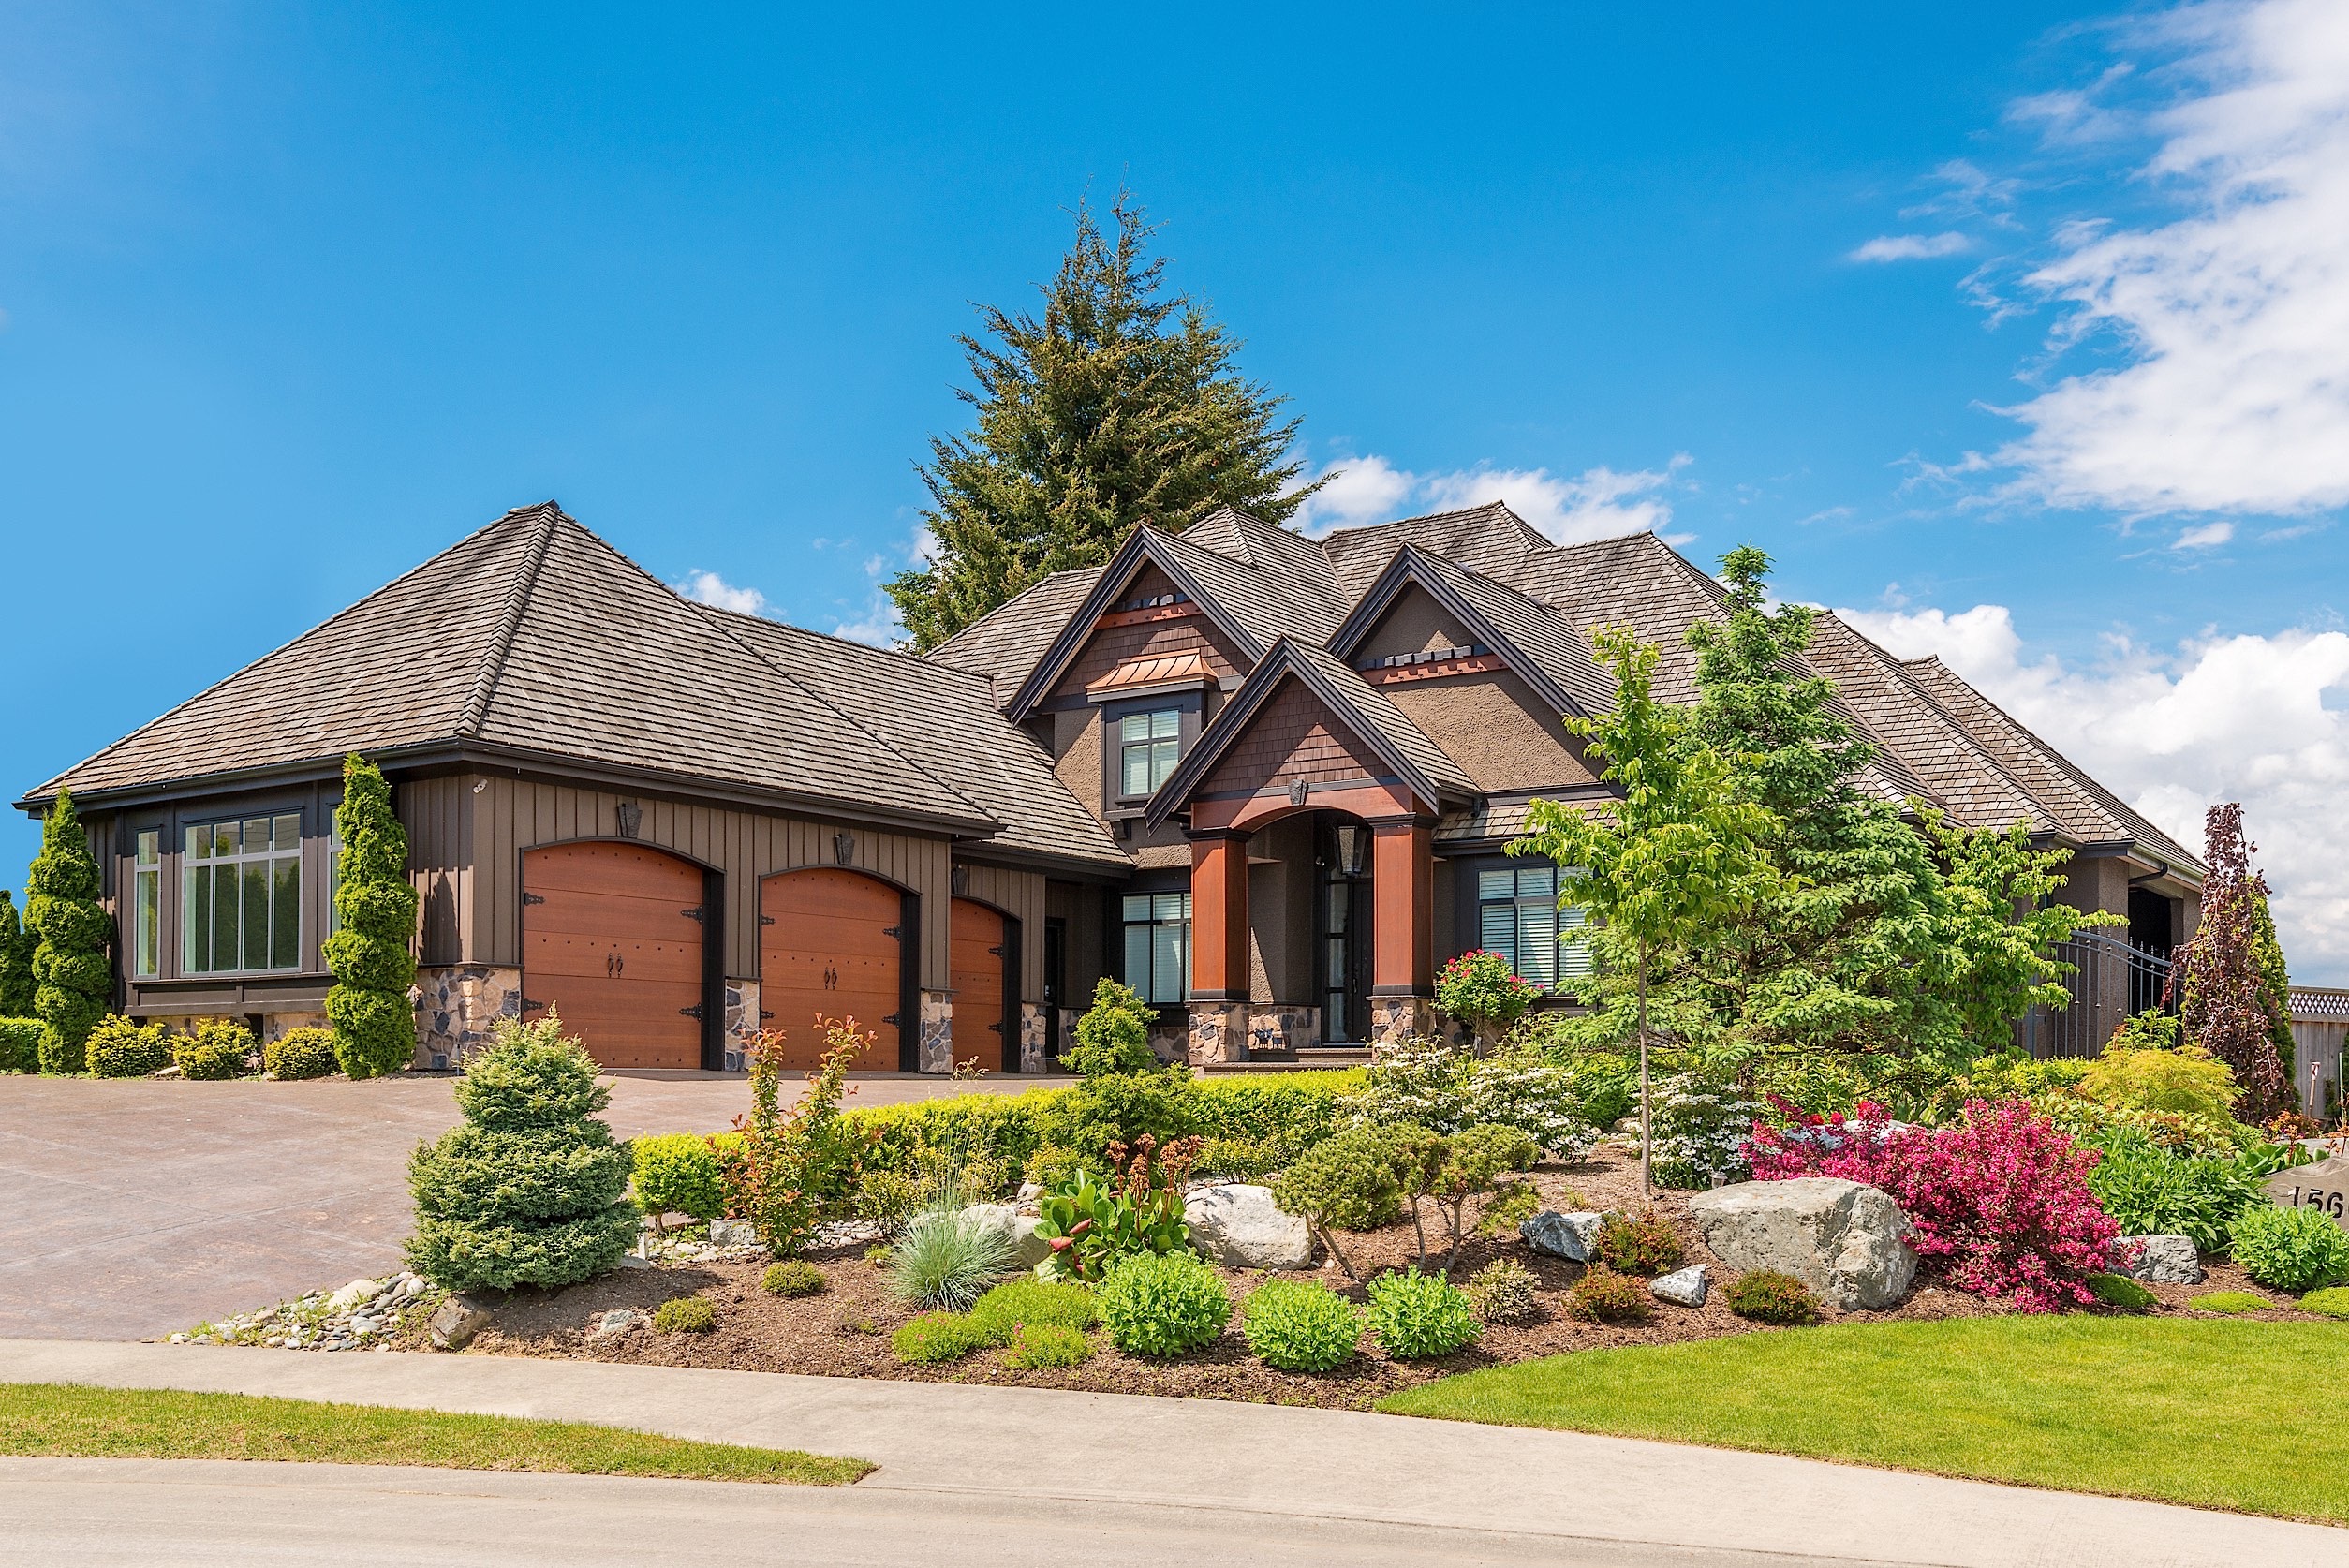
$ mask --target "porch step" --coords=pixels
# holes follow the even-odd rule
[[[1367,1046],[1325,1046],[1277,1052],[1259,1052],[1248,1060],[1203,1064],[1202,1072],[1211,1074],[1288,1072],[1345,1068],[1368,1064],[1372,1054]]]

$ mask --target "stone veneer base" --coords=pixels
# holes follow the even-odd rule
[[[522,977],[519,968],[468,965],[419,969],[417,979],[418,1068],[461,1068],[469,1055],[487,1043],[492,1025],[499,1018],[521,1016]]]
[[[925,990],[921,993],[920,1032],[917,1049],[917,1069],[920,1072],[942,1075],[952,1074],[954,1067],[952,1038],[953,1006],[951,993]]]

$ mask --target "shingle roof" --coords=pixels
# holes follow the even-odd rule
[[[1573,545],[1528,552],[1505,568],[1488,573],[1561,614],[1586,640],[1602,628],[1629,625],[1642,641],[1661,645],[1662,653],[1654,691],[1661,700],[1676,703],[1694,702],[1696,654],[1685,644],[1688,629],[1699,619],[1720,619],[1726,602],[1719,584],[1649,532]]]
[[[794,801],[923,819],[950,831],[988,833],[997,825],[987,810],[755,654],[749,644],[548,502],[510,512],[388,586],[41,787],[44,797],[62,785],[84,793],[340,758],[466,743],[736,786]]]
[[[1507,584],[1413,549],[1413,555],[1454,589],[1498,631],[1575,700],[1586,717],[1613,710],[1617,697],[1614,680],[1595,662],[1589,642],[1559,610],[1530,599]]]
[[[1402,713],[1383,691],[1364,680],[1356,671],[1318,646],[1291,643],[1287,644],[1300,662],[1312,668],[1327,682],[1327,691],[1364,730],[1382,738],[1439,788],[1471,794],[1475,788],[1463,769]]]
[[[1527,555],[1552,548],[1551,541],[1500,501],[1482,506],[1332,532],[1321,541],[1337,572],[1342,592],[1349,600],[1358,598],[1406,543],[1442,556],[1473,571],[1508,580]]]
[[[925,656],[935,662],[992,678],[997,704],[1007,704],[1073,613],[1097,584],[1103,570],[1097,567],[1066,570],[1049,575],[936,647]]]
[[[731,634],[745,641],[777,672],[872,729],[895,751],[915,759],[1004,825],[983,842],[991,848],[1079,858],[1113,870],[1130,867],[1132,861],[1056,775],[1047,752],[997,711],[988,677],[938,667],[914,655],[879,649],[750,615],[704,607]]]
[[[1335,577],[1325,570],[1317,572],[1284,554],[1261,553],[1251,565],[1182,536],[1145,530],[1158,549],[1211,597],[1265,648],[1283,636],[1322,644],[1335,633],[1351,605],[1340,595]]]

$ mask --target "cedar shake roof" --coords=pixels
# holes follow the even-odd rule
[[[1595,661],[1590,643],[1559,611],[1530,599],[1502,582],[1469,571],[1458,565],[1411,547],[1412,555],[1493,628],[1569,695],[1585,717],[1612,711],[1618,699],[1614,680]]]
[[[894,679],[876,674],[857,646],[801,633],[790,669],[773,658],[774,643],[732,617],[687,601],[550,502],[511,511],[382,589],[42,786],[32,799],[49,799],[62,786],[82,794],[336,761],[353,749],[395,763],[401,753],[476,750],[507,759],[595,765],[728,787],[808,808],[909,820],[946,833],[1005,834],[1006,846],[1099,860],[1115,850],[1035,753],[995,744],[1016,732],[996,714],[984,682],[894,655]],[[905,693],[932,693],[937,724],[929,741],[910,753],[892,742]],[[997,802],[1019,805],[1018,825],[997,816]]]
[[[1055,572],[931,650],[926,657],[935,662],[991,677],[997,705],[1007,705],[1074,612],[1091,593],[1105,569],[1095,567]]]
[[[1528,555],[1551,549],[1551,541],[1500,501],[1473,508],[1333,532],[1322,541],[1349,599],[1358,598],[1406,543],[1448,559],[1470,571],[1509,581]]]

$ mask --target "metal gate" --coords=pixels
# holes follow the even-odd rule
[[[2017,1043],[2036,1058],[2091,1058],[2100,1054],[2115,1028],[2129,1015],[2163,1008],[2163,998],[2173,966],[2168,952],[2144,948],[2097,931],[2085,931],[2051,949],[2053,958],[2073,968],[2061,980],[2071,1000],[2062,1008],[2035,1007],[2016,1026]]]

